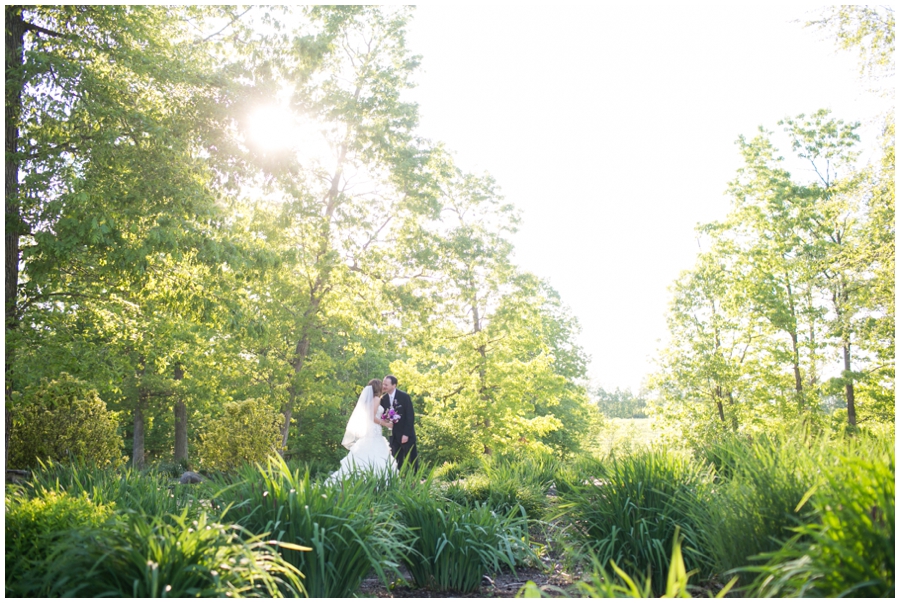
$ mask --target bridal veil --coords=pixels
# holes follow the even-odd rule
[[[363,438],[373,429],[374,424],[374,396],[372,386],[367,385],[363,390],[353,411],[349,419],[343,439],[342,444],[345,448],[350,449],[355,442]]]

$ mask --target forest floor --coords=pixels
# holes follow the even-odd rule
[[[471,593],[438,592],[416,587],[408,570],[401,566],[401,573],[403,577],[387,588],[374,572],[364,580],[358,592],[359,597],[393,598],[514,598],[528,581],[532,581],[550,597],[579,597],[574,584],[580,577],[569,574],[564,570],[560,552],[552,552],[553,547],[546,547],[543,559],[546,568],[517,568],[515,573],[508,571],[484,579],[479,590]],[[619,452],[629,452],[635,448],[651,444],[658,436],[651,419],[607,419],[598,436],[598,453]]]
[[[563,589],[568,593],[575,578],[563,572],[559,564],[555,563],[546,571],[536,568],[518,568],[515,573],[503,572],[491,578],[485,578],[479,590],[471,593],[437,592],[414,586],[411,576],[404,566],[400,568],[404,579],[388,589],[374,573],[363,581],[358,593],[359,597],[395,598],[514,598],[529,580],[533,582],[539,587],[549,586],[548,593],[553,596],[567,596],[555,589]]]

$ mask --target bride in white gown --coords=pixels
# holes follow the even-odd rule
[[[396,471],[396,462],[392,455],[387,441],[382,434],[382,427],[391,427],[392,423],[381,418],[381,407],[379,403],[383,382],[374,378],[363,390],[351,415],[341,444],[350,450],[348,454],[341,462],[340,468],[332,474],[327,481],[341,481],[348,475],[359,472],[383,473]]]

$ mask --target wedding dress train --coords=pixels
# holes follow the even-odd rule
[[[376,409],[372,386],[366,386],[359,398],[357,405],[350,417],[342,444],[349,449],[348,455],[341,461],[339,469],[332,473],[327,481],[341,481],[351,474],[364,472],[378,474],[385,474],[396,471],[396,461],[391,454],[388,442],[382,434],[382,427],[374,421]]]

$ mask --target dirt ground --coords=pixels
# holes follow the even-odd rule
[[[566,574],[557,565],[549,571],[544,572],[536,568],[517,569],[515,574],[508,572],[483,579],[481,588],[475,593],[436,592],[412,586],[412,579],[406,568],[400,567],[404,580],[390,589],[386,588],[374,574],[364,580],[358,593],[360,597],[396,598],[513,598],[529,580],[540,586],[549,585],[568,590],[574,579]],[[566,596],[555,590],[550,592],[558,596]]]

